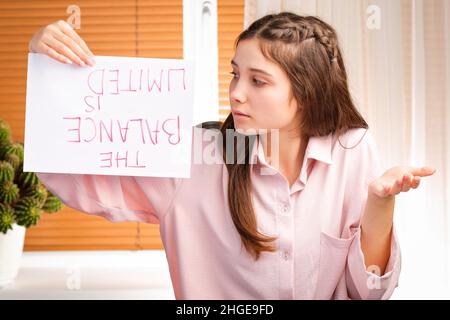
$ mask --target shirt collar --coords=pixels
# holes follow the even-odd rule
[[[305,154],[305,159],[315,159],[322,162],[329,164],[333,164],[332,155],[332,144],[333,134],[331,133],[325,136],[316,136],[310,137],[308,143],[307,148]]]
[[[305,151],[305,155],[303,165],[301,169],[301,175],[307,175],[303,167],[308,165],[310,159],[314,159],[330,165],[333,164],[332,155],[332,144],[333,134],[331,133],[325,136],[313,136],[309,137],[308,145]],[[265,158],[264,151],[262,144],[260,139],[255,139],[251,153],[251,166],[258,165],[269,166]]]

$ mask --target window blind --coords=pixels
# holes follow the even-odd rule
[[[181,59],[183,55],[183,0],[77,0],[76,4],[80,9],[80,29],[76,30],[96,55],[153,57]],[[61,0],[20,1],[0,1],[0,116],[10,124],[14,140],[24,141],[26,79],[28,43],[34,33],[41,27],[61,19],[66,20],[72,14],[67,12],[67,8],[74,2]],[[159,232],[159,226],[132,222],[112,223],[103,218],[79,213],[73,209],[67,207],[54,215],[44,214],[37,225],[27,230],[24,251],[53,250],[70,250],[159,249],[163,248]],[[225,108],[220,111],[225,114],[228,103],[229,62],[232,58],[234,37],[242,30],[244,0],[238,0],[218,0],[219,42],[219,59],[220,105]]]

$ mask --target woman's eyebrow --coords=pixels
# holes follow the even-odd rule
[[[261,69],[253,68],[249,68],[250,71],[261,73],[268,76],[273,78],[273,76],[269,73]],[[238,64],[233,60],[231,60],[231,64],[237,67],[238,67]]]

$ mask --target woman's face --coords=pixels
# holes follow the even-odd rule
[[[300,115],[298,106],[292,94],[291,85],[287,74],[275,63],[266,59],[263,55],[256,39],[247,39],[239,42],[233,59],[231,63],[233,71],[233,78],[230,83],[229,90],[229,98],[236,131],[245,134],[245,130],[252,129],[259,133],[259,129],[278,129],[281,131],[298,128],[300,121],[298,117]],[[238,111],[248,116],[238,116]]]

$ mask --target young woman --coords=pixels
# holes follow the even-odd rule
[[[112,221],[135,221],[159,223],[176,299],[388,299],[397,285],[400,269],[400,250],[393,226],[394,201],[397,194],[417,188],[421,177],[432,175],[435,169],[398,166],[382,172],[375,143],[365,121],[353,103],[349,92],[345,67],[334,28],[319,19],[285,12],[266,16],[256,21],[239,35],[231,64],[233,77],[229,90],[231,113],[216,133],[217,146],[222,146],[222,161],[217,164],[192,163],[190,179],[146,177],[40,173],[39,177],[48,188],[69,206],[84,212],[102,216]],[[61,62],[93,65],[92,54],[83,40],[65,23],[61,21],[38,31],[30,43],[30,51],[46,54]],[[258,139],[240,147],[245,159],[244,163],[224,161],[231,145],[225,137],[230,130],[251,139],[248,128],[256,130]],[[277,133],[277,154],[271,153],[273,132]],[[270,134],[259,136],[265,128]],[[202,133],[209,129],[200,128]]]

